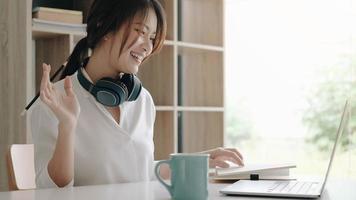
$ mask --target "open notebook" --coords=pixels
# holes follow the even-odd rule
[[[290,180],[295,178],[290,176],[290,168],[296,168],[296,164],[284,163],[278,163],[276,164],[247,164],[243,167],[235,165],[236,164],[231,164],[230,168],[216,168],[214,174],[211,170],[211,179],[218,180],[230,180],[249,179],[253,179],[276,180]]]

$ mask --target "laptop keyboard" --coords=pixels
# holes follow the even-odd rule
[[[310,182],[292,181],[277,181],[270,187],[269,187],[267,191],[271,193],[282,193],[301,194],[309,194],[316,193],[319,185],[317,182]]]

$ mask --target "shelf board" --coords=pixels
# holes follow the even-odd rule
[[[178,45],[176,46],[183,47],[188,47],[193,48],[206,50],[210,50],[215,51],[222,52],[224,51],[224,47],[218,46],[208,45],[192,43],[177,41],[178,42],[174,42]]]
[[[204,112],[224,112],[224,107],[211,107],[195,106],[178,106],[177,109],[179,111],[187,111]]]
[[[198,49],[207,50],[222,52],[224,51],[224,47],[218,46],[209,45],[193,43],[183,42],[181,41],[165,40],[164,43],[166,45],[174,46],[175,45],[179,47],[186,47]]]
[[[170,40],[165,40],[164,43],[164,45],[166,45],[172,46],[176,43],[174,41]]]
[[[174,107],[172,106],[156,106],[156,111],[174,111]]]
[[[156,111],[175,111],[173,110],[182,111],[186,111],[203,112],[224,112],[224,107],[211,107],[195,106],[176,106],[178,107],[172,106],[156,106]]]
[[[69,34],[81,36],[85,36],[86,34],[86,24],[77,24],[63,23],[44,20],[37,19],[33,18],[32,21],[32,32],[33,38],[40,38],[53,37],[59,35],[69,35]]]

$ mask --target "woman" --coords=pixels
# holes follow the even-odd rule
[[[38,187],[60,187],[76,185],[102,184],[139,181],[145,181],[153,178],[154,159],[153,128],[155,116],[155,108],[152,98],[147,90],[141,86],[139,80],[132,75],[137,73],[142,62],[161,49],[166,34],[166,22],[163,9],[157,0],[95,0],[92,5],[87,20],[87,36],[78,42],[69,58],[62,76],[63,80],[53,84],[49,81],[50,66],[43,63],[43,74],[41,82],[40,94],[41,102],[37,102],[32,109],[31,118],[31,128],[35,145],[36,182]],[[210,167],[228,167],[227,160],[242,165],[242,155],[235,149],[217,148],[203,153],[210,153]],[[111,95],[110,90],[102,91],[98,83],[108,84],[121,91]],[[161,176],[169,178],[169,168],[161,167]],[[88,49],[92,49],[92,54],[89,58],[85,58],[85,53]]]

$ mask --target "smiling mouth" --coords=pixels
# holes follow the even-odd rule
[[[141,55],[134,52],[130,52],[130,54],[137,62],[141,63],[144,57]]]

